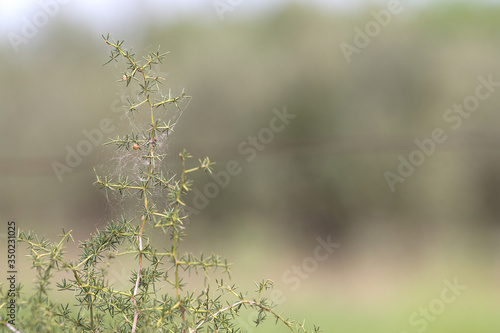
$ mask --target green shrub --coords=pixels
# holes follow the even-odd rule
[[[184,150],[180,155],[180,171],[178,176],[170,174],[161,168],[165,155],[159,149],[175,124],[167,120],[176,116],[166,116],[169,111],[181,112],[180,103],[190,97],[183,92],[176,96],[162,94],[160,88],[163,78],[153,74],[153,65],[161,64],[166,54],[158,51],[149,53],[142,62],[136,60],[133,53],[123,48],[123,41],[112,41],[109,36],[103,36],[111,51],[109,62],[123,60],[128,66],[121,80],[128,88],[135,84],[141,88],[138,102],[130,101],[125,110],[130,113],[147,115],[148,125],[109,142],[116,145],[123,156],[136,162],[130,176],[124,173],[101,175],[96,172],[96,184],[107,192],[137,200],[140,208],[136,218],[123,217],[111,222],[79,244],[81,252],[77,260],[66,259],[64,243],[73,239],[71,232],[63,232],[59,241],[53,243],[30,232],[19,231],[17,240],[26,244],[30,253],[33,269],[36,274],[35,291],[30,295],[19,286],[16,292],[18,314],[14,325],[4,318],[0,323],[13,332],[196,332],[244,332],[237,324],[237,317],[248,311],[256,311],[256,326],[269,317],[289,328],[290,332],[308,332],[302,325],[283,317],[264,294],[273,285],[270,279],[257,284],[255,296],[249,297],[221,279],[216,281],[216,287],[210,287],[209,279],[205,279],[205,289],[200,292],[189,291],[183,280],[183,274],[202,271],[206,278],[211,270],[220,269],[229,274],[229,263],[216,255],[197,257],[190,253],[180,254],[179,245],[185,235],[186,216],[183,198],[193,185],[188,175],[199,170],[210,172],[213,164],[208,157],[191,166],[191,155]],[[130,272],[128,289],[120,290],[115,288],[116,282],[110,275],[110,266],[117,257],[132,257],[135,268]],[[75,302],[62,305],[49,290],[58,272],[67,276],[55,284],[58,292],[72,293]],[[0,301],[0,308],[6,308],[12,296],[2,291]],[[154,244],[152,235],[163,234],[163,247]],[[316,326],[313,332],[321,332]]]

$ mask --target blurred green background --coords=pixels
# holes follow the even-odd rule
[[[119,102],[128,94],[118,82],[124,70],[121,64],[102,67],[109,54],[101,33],[120,39],[139,56],[160,48],[171,53],[158,69],[168,77],[163,86],[178,94],[184,87],[192,98],[169,140],[168,170],[176,171],[176,154],[185,148],[196,157],[208,156],[216,162],[216,174],[235,159],[243,169],[203,207],[197,206],[194,195],[186,201],[192,209],[184,250],[215,252],[232,261],[234,282],[248,289],[257,281],[270,278],[284,295],[279,308],[296,319],[320,325],[325,332],[373,333],[382,332],[467,332],[498,333],[500,329],[500,154],[499,115],[500,91],[498,85],[455,130],[444,117],[448,109],[474,95],[482,77],[500,83],[500,2],[434,2],[430,4],[402,2],[402,12],[391,16],[390,22],[373,31],[369,43],[347,61],[341,49],[342,42],[354,45],[358,29],[364,30],[391,1],[363,3],[284,1],[254,2],[224,0],[226,11],[218,14],[215,2],[140,1],[72,2],[44,8],[40,2],[19,2],[17,12],[2,2],[0,58],[0,136],[0,210],[3,221],[15,220],[21,229],[30,229],[55,240],[62,227],[74,230],[75,239],[84,240],[91,231],[128,209],[126,203],[109,200],[94,185],[93,166],[101,167],[118,155],[98,146],[60,181],[51,164],[65,161],[68,146],[74,150],[85,137],[82,131],[97,129],[102,118],[110,119],[114,129],[107,137],[127,133],[121,124]],[[397,183],[393,192],[384,177],[386,170],[397,174],[401,156],[405,159],[418,148],[414,141],[428,139],[435,128],[442,128],[447,137],[404,182]],[[269,125],[276,111],[285,109],[295,117],[251,158],[238,148]],[[341,244],[325,261],[312,261],[319,238]],[[468,288],[448,304],[438,302],[447,284],[456,280]],[[310,271],[291,284],[290,271],[305,264]],[[201,174],[196,177],[195,187],[202,192],[213,179]],[[284,328],[267,325],[249,332],[285,332]],[[438,315],[422,322],[421,308],[429,307]],[[12,33],[22,37],[23,30],[31,36],[13,48]],[[29,31],[25,21],[38,17],[39,26]],[[19,274],[29,282],[29,264]],[[39,12],[51,13],[46,22]]]

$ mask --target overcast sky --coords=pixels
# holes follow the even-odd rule
[[[368,4],[377,4],[381,6],[386,6],[388,2],[398,0],[139,0],[9,0],[0,0],[0,41],[7,42],[7,33],[12,32],[19,34],[26,22],[33,22],[37,17],[42,23],[40,29],[45,25],[50,24],[52,17],[61,15],[65,18],[69,18],[77,24],[85,25],[86,30],[89,26],[99,32],[112,30],[111,27],[119,27],[125,29],[135,23],[140,22],[140,18],[160,19],[166,22],[172,22],[181,17],[188,15],[198,14],[209,20],[220,20],[221,16],[217,12],[215,3],[225,3],[233,6],[232,10],[224,13],[224,19],[229,19],[253,15],[260,12],[273,10],[289,3],[301,3],[310,6],[318,6],[332,10],[349,12]],[[422,6],[428,3],[436,3],[438,0],[399,0],[404,7]],[[500,0],[465,0],[462,2],[500,4]],[[441,0],[455,3],[459,0]]]
[[[0,0],[0,26],[14,28],[21,26],[23,16],[34,15],[41,7],[41,3],[58,3],[61,12],[79,15],[90,21],[117,20],[119,15],[128,17],[142,8],[151,8],[153,14],[161,13],[169,19],[174,13],[191,13],[195,11],[200,11],[218,18],[215,8],[216,2],[234,4],[234,15],[272,9],[291,2],[297,2],[309,5],[317,5],[342,10],[350,10],[364,4],[371,3],[379,3],[383,4],[389,1],[371,0],[143,0],[139,1],[123,0],[109,0],[105,1],[99,0]],[[427,0],[401,0],[401,4],[429,2]]]
[[[142,9],[151,9],[151,13],[157,15],[161,13],[166,19],[172,19],[172,15],[183,13],[203,12],[218,18],[214,3],[225,3],[235,5],[232,14],[237,15],[276,8],[285,4],[294,2],[345,11],[349,11],[367,4],[375,4],[384,5],[393,0],[143,0],[139,1],[127,0],[0,0],[0,26],[12,28],[20,27],[23,16],[28,17],[35,14],[41,8],[43,3],[58,3],[59,12],[80,16],[89,21],[120,20],[118,16],[129,17]],[[403,6],[425,5],[432,2],[429,0],[399,0]],[[500,3],[500,0],[466,0],[462,2],[480,3]],[[450,2],[456,2],[459,0],[443,0]]]

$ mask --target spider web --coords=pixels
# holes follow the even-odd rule
[[[147,148],[141,146],[140,150],[134,150],[131,145],[127,148],[120,148],[115,144],[110,144],[103,147],[101,161],[104,161],[95,170],[102,179],[106,174],[113,183],[120,177],[136,184],[146,180],[141,174],[141,170],[147,171],[149,161],[143,157],[148,153]],[[144,95],[139,93],[139,82],[132,80],[128,87],[123,87],[117,95],[123,107],[122,111],[117,113],[116,128],[111,139],[116,139],[118,135],[122,139],[126,134],[137,133],[140,140],[149,139],[148,133],[144,132],[151,127],[151,119],[149,106],[144,105],[133,112],[128,111],[129,101],[135,104],[145,99]],[[170,149],[176,125],[182,116],[190,101],[190,97],[184,97],[175,104],[171,103],[163,107],[153,108],[155,122],[158,119],[170,125],[170,130],[156,134],[155,154],[162,156],[161,161],[155,160],[156,167],[163,172],[164,177],[171,178],[175,170],[174,160],[170,154]],[[135,217],[137,212],[143,206],[138,194],[132,195],[121,195],[114,191],[106,190],[107,205],[112,215],[132,213]],[[166,191],[156,188],[151,188],[149,198],[161,211],[166,204]],[[150,71],[147,75],[166,77],[163,73]],[[179,96],[180,92],[176,94],[169,91],[169,95],[173,97]],[[153,93],[151,97],[155,103]],[[160,96],[162,92],[154,95]],[[163,88],[160,83],[159,89]]]

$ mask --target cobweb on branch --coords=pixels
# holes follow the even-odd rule
[[[149,160],[143,157],[148,153],[147,147],[141,146],[139,150],[134,150],[131,145],[127,148],[120,148],[113,143],[103,147],[103,153],[102,164],[96,170],[99,176],[107,176],[113,181],[117,181],[118,177],[123,178],[127,177],[129,181],[136,183],[146,180],[145,176],[141,175],[141,170],[147,171]],[[128,134],[134,133],[138,135],[139,140],[146,140],[150,137],[145,131],[151,127],[151,118],[149,106],[144,105],[133,112],[128,111],[129,101],[137,103],[145,99],[144,94],[139,94],[138,83],[134,82],[120,91],[119,98],[123,106],[123,110],[116,121],[116,130],[112,138],[123,137]],[[169,158],[170,150],[170,142],[176,126],[182,116],[190,101],[190,97],[186,96],[177,102],[153,109],[155,122],[158,118],[162,122],[169,124],[170,130],[156,134],[157,141],[155,147],[155,154],[163,156],[161,160],[155,160],[157,168],[163,172],[164,176],[171,177],[175,168],[166,162],[174,160]],[[115,213],[123,213],[131,208],[136,212],[141,207],[138,195],[120,195],[108,189],[106,196],[109,208]],[[166,204],[166,193],[152,187],[150,197],[155,199],[157,206]],[[180,92],[176,94],[168,92],[172,97],[179,96]]]

